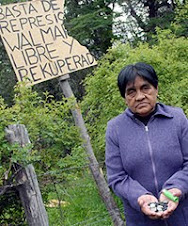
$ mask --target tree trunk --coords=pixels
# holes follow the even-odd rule
[[[109,213],[115,226],[121,226],[125,225],[125,224],[121,218],[119,210],[114,201],[111,195],[110,190],[103,175],[100,170],[99,164],[97,161],[95,156],[90,142],[90,138],[87,132],[83,118],[80,110],[75,100],[75,107],[72,111],[73,116],[76,126],[80,127],[81,136],[83,140],[83,146],[86,152],[89,162],[89,166],[95,181],[98,187],[98,189],[103,201],[104,202]],[[72,91],[68,81],[67,80],[69,77],[69,75],[66,75],[59,78],[59,80],[60,86],[66,98],[74,97],[74,95]]]
[[[41,194],[38,183],[36,174],[33,166],[31,164],[22,169],[21,166],[15,165],[15,168],[20,168],[17,173],[15,177],[16,183],[18,184],[17,189],[19,193],[20,198],[25,211],[27,221],[29,226],[48,226],[48,219],[46,211],[43,203]],[[7,140],[11,143],[19,143],[21,147],[23,147],[29,143],[31,143],[30,142],[27,131],[24,125],[9,125],[7,130],[6,128]]]

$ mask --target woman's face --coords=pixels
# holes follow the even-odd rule
[[[135,80],[136,81],[130,82],[128,83],[125,90],[125,101],[128,106],[132,112],[137,114],[142,117],[144,117],[148,115],[155,109],[156,101],[157,101],[158,89],[157,89],[151,84],[146,80],[139,76],[137,76]]]

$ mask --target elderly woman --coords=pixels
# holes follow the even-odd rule
[[[123,201],[127,226],[188,226],[188,199],[187,195],[188,191],[188,120],[180,108],[168,106],[157,102],[158,90],[158,78],[155,71],[152,66],[144,63],[137,63],[134,65],[129,65],[122,70],[118,77],[118,86],[122,97],[123,97],[128,108],[121,114],[108,122],[106,134],[106,160],[107,174],[109,185],[113,190]],[[178,197],[177,202],[163,194],[162,189],[169,191],[171,195]],[[161,204],[167,207],[158,210],[151,208],[151,203],[156,207]]]

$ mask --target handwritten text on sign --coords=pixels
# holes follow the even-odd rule
[[[64,0],[34,0],[36,1],[13,4],[4,6],[0,6],[0,33],[4,44],[14,69],[17,77],[18,81],[22,81],[26,78],[28,78],[29,84],[36,84],[59,76],[86,68],[97,64],[94,58],[85,47],[80,45],[75,39],[69,36],[63,25],[63,12]]]

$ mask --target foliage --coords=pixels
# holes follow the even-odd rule
[[[187,1],[172,0],[174,1],[164,0],[161,1],[157,0],[152,1],[148,0],[128,0],[124,1],[120,0],[116,1],[112,0],[88,0],[80,1],[66,0],[65,22],[65,26],[73,37],[80,41],[84,45],[85,45],[97,56],[103,55],[112,44],[112,39],[120,39],[124,42],[129,42],[136,43],[141,40],[153,43],[153,34],[156,34],[156,28],[166,29],[171,28],[171,23],[174,22],[179,26],[179,34],[182,35],[186,34],[187,30]]]
[[[149,1],[151,0],[139,0],[141,1],[133,0],[129,0],[125,1],[120,0],[116,1],[120,4],[122,10],[127,18],[120,26],[124,26],[123,33],[129,32],[128,39],[126,35],[124,41],[128,40],[134,43],[140,40],[145,40],[148,42],[154,43],[152,38],[153,34],[156,34],[156,27],[160,27],[162,29],[167,29],[171,27],[171,23],[175,21],[182,26],[182,21],[187,21],[184,17],[186,14],[186,10],[184,10],[184,14],[179,14],[179,10],[184,8],[188,4],[184,1],[174,0],[170,1],[166,0],[158,1],[160,0]],[[186,33],[186,28],[180,34]],[[178,21],[176,14],[178,14]],[[186,23],[183,25],[187,26]]]
[[[26,226],[25,217],[23,209],[21,205],[21,202],[19,198],[17,193],[9,193],[11,194],[6,194],[2,196],[0,196],[0,219],[1,225],[5,226],[8,225],[15,226],[19,225]]]
[[[5,51],[5,49],[0,39],[0,82],[1,80],[0,87],[0,95],[3,96],[3,97],[6,102],[7,103],[11,104],[13,99],[14,93],[13,88],[16,82],[16,79],[7,54]]]
[[[98,57],[105,53],[107,49],[112,45],[111,41],[114,37],[112,28],[113,24],[113,11],[110,5],[114,1],[92,0],[76,1],[70,0],[66,0],[65,21],[65,28],[69,31],[70,35],[77,39],[80,43],[88,47],[89,50],[97,57]]]
[[[175,35],[188,37],[188,1],[186,0],[184,4],[180,4],[179,2],[177,9],[176,10],[176,14],[174,22],[171,27],[172,27],[172,30],[177,34]]]
[[[0,96],[2,96],[4,98],[5,102],[9,104],[10,105],[12,104],[14,95],[14,87],[16,83],[16,77],[14,72],[7,54],[3,45],[1,37],[0,38],[0,82],[1,80],[0,87]],[[10,4],[18,2],[23,2],[26,0],[1,0],[0,2],[0,6],[3,5]]]
[[[125,107],[123,98],[121,99],[117,86],[117,76],[123,67],[129,64],[141,61],[151,64],[155,68],[159,78],[159,91],[160,101],[171,105],[175,105],[183,108],[187,114],[188,107],[187,94],[188,67],[187,69],[188,44],[188,40],[182,37],[177,39],[174,34],[169,30],[162,30],[158,29],[157,44],[151,47],[146,43],[140,43],[137,47],[133,47],[128,44],[121,44],[117,43],[113,48],[109,49],[108,54],[99,62],[98,67],[95,71],[93,77],[92,75],[86,78],[85,82],[86,90],[86,95],[83,100],[82,105],[83,110],[86,117],[93,147],[99,160],[104,160],[105,131],[107,122],[109,120],[123,111]]]
[[[27,88],[19,85],[15,89],[16,93],[13,107],[7,107],[4,103],[2,97],[0,100],[0,148],[1,166],[0,170],[1,180],[2,180],[4,173],[9,169],[11,164],[15,163],[28,164],[29,162],[36,161],[36,166],[43,171],[46,170],[60,169],[66,165],[62,163],[62,158],[69,158],[69,161],[67,160],[66,166],[72,162],[71,157],[74,158],[73,153],[77,157],[84,157],[82,153],[81,142],[78,132],[73,123],[71,114],[69,113],[73,103],[63,98],[62,101],[54,101],[52,96],[47,93],[44,93],[44,99],[38,96],[37,93],[32,91],[32,88]],[[5,140],[5,127],[10,124],[22,124],[26,125],[32,145],[32,149],[29,153],[28,149],[31,149],[31,146],[23,148],[21,148],[16,144],[12,146]],[[77,163],[80,164],[79,160]]]
[[[67,181],[75,177],[80,172],[78,170],[72,174],[68,171],[63,171],[62,169],[74,166],[75,167],[79,167],[87,162],[85,154],[82,148],[82,142],[80,138],[78,129],[74,125],[70,110],[73,107],[74,99],[68,100],[64,98],[60,101],[55,101],[52,96],[45,92],[43,98],[39,97],[37,93],[33,91],[31,87],[25,87],[21,84],[15,87],[15,92],[14,105],[11,107],[6,106],[2,98],[0,98],[0,157],[1,161],[0,166],[0,186],[14,182],[12,177],[15,176],[11,173],[12,165],[15,163],[26,165],[33,162],[38,173],[42,175],[41,183],[45,183],[49,178],[49,174],[51,174],[50,178],[57,179],[57,172],[61,170],[61,180]],[[24,124],[28,131],[32,146],[31,145],[21,148],[18,144],[10,145],[5,138],[5,128],[11,124]],[[10,206],[9,204],[6,211],[4,209],[5,214],[9,216]],[[43,195],[45,196],[46,190]]]

